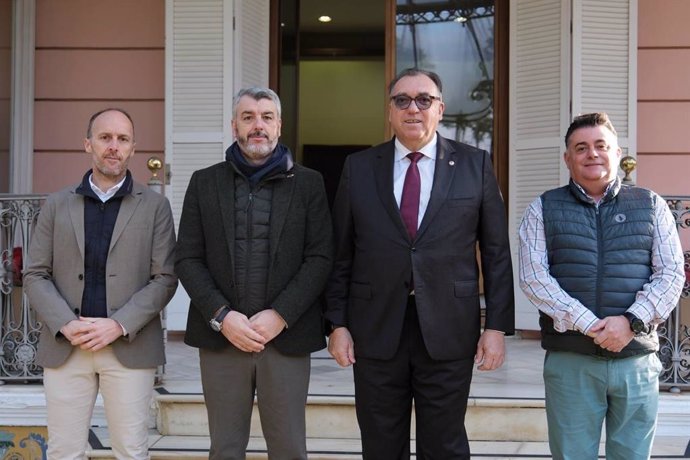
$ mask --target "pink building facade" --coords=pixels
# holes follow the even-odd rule
[[[0,0],[0,69],[0,192],[46,194],[78,181],[90,164],[82,145],[89,114],[111,105],[129,110],[136,123],[136,154],[130,166],[137,180],[144,183],[151,177],[145,162],[154,155],[167,164],[171,173],[165,189],[177,218],[190,172],[222,159],[223,148],[232,141],[229,125],[232,93],[246,84],[267,85],[269,80],[269,20],[275,1],[261,0]],[[601,109],[611,112],[627,154],[637,157],[636,183],[667,195],[690,195],[690,136],[686,136],[690,122],[690,30],[684,25],[690,17],[690,3],[684,0],[664,0],[662,8],[657,0],[518,0],[510,3],[510,80],[509,217],[514,234],[525,206],[541,191],[561,184],[568,178],[560,158],[563,131],[575,113]],[[169,308],[169,329],[183,329],[187,302],[182,288]],[[523,299],[518,300],[518,328],[537,329],[535,310]]]

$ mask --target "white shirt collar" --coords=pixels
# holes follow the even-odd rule
[[[124,183],[126,179],[126,175],[121,181],[106,191],[102,191],[92,180],[93,174],[89,174],[89,183],[93,192],[97,195],[102,202],[105,202],[114,196]]]
[[[418,151],[422,153],[425,156],[435,160],[437,153],[437,142],[438,136],[435,132],[434,135],[430,141]],[[412,152],[400,142],[400,141],[396,136],[395,141],[395,160],[400,161],[404,159],[408,154]]]

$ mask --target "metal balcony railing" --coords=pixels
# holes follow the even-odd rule
[[[23,255],[31,240],[32,233],[44,196],[40,195],[0,195],[0,380],[27,381],[42,380],[42,368],[35,364],[36,349],[41,325],[23,293],[21,276],[25,259]],[[679,306],[659,329],[660,346],[659,357],[664,365],[660,380],[662,388],[675,392],[690,389],[690,282],[687,278]],[[667,196],[666,200],[675,218],[682,241],[689,241],[685,233],[690,232],[690,196]],[[690,249],[684,252],[686,274],[690,275]],[[159,368],[159,377],[164,370]]]
[[[660,382],[661,387],[674,392],[690,389],[690,250],[686,249],[684,253],[686,279],[679,304],[664,324],[658,329],[660,344],[659,356],[663,366]],[[690,230],[690,196],[666,196],[665,198],[675,218],[678,231],[682,241],[690,240],[689,234]]]
[[[36,313],[31,309],[22,288],[22,274],[24,266],[24,251],[30,244],[32,233],[44,196],[40,195],[10,195],[0,194],[0,380],[29,381],[42,379],[43,371],[35,362],[40,326]]]

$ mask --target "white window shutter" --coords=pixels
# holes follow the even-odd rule
[[[231,141],[230,115],[233,75],[233,0],[166,0],[166,85],[165,98],[166,158],[170,174],[170,181],[166,188],[166,195],[170,201],[176,228],[179,224],[185,192],[193,172],[222,160],[225,146]],[[166,309],[168,330],[184,330],[189,299],[184,289],[180,287]]]
[[[222,159],[228,120],[225,113],[227,72],[226,39],[232,36],[232,3],[226,0],[167,0],[166,7],[166,155],[171,174],[170,183],[166,188],[166,193],[171,203],[176,224],[179,223],[184,196],[191,175],[196,170],[215,163]],[[229,9],[230,24],[226,23]]]
[[[620,147],[636,154],[636,102],[637,8],[637,0],[573,0],[573,99],[572,103],[573,115],[598,111],[604,111],[608,113],[618,133]]]
[[[236,29],[234,50],[235,86],[235,92],[242,88],[253,86],[267,87],[269,76],[269,49],[270,27],[270,0],[235,0],[235,25]]]
[[[562,163],[563,135],[569,121],[570,55],[569,29],[570,13],[569,0],[522,0],[510,3],[510,107],[509,111],[510,137],[509,224],[516,290],[516,328],[531,330],[538,329],[538,312],[529,302],[518,287],[518,251],[519,243],[517,234],[521,218],[527,205],[545,190],[557,187],[567,179],[567,172]]]

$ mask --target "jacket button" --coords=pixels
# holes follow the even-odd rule
[[[411,252],[416,252],[416,247],[412,246],[414,247],[411,247]]]
[[[84,278],[83,274],[79,274],[78,277],[79,280],[83,280]]]

